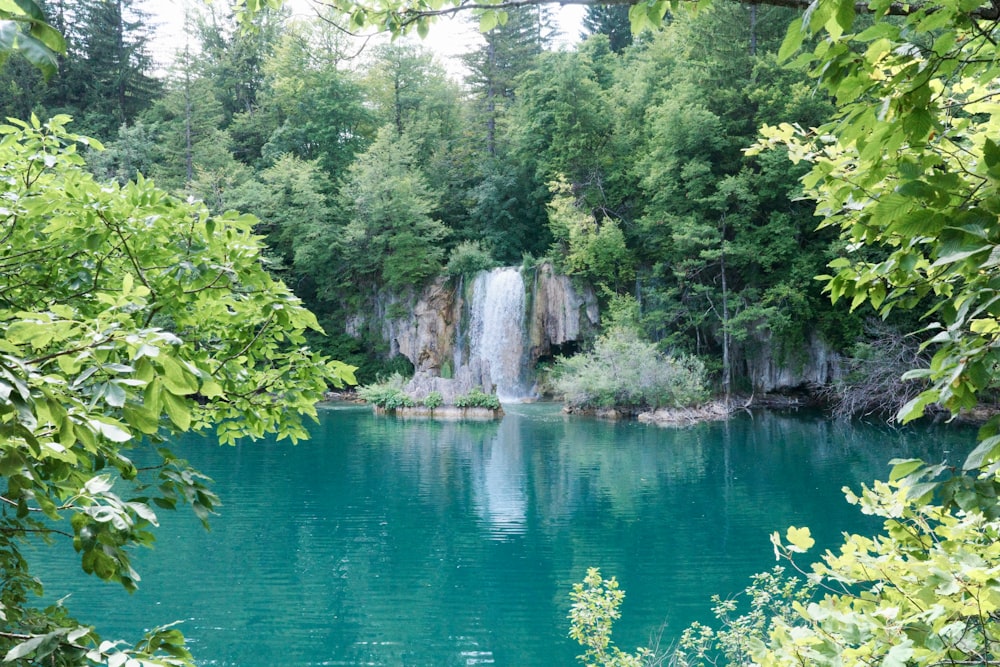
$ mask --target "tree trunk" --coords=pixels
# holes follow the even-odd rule
[[[488,56],[489,64],[487,69],[489,78],[487,89],[487,151],[490,156],[496,156],[495,134],[496,126],[496,53],[494,40],[488,38]]]
[[[188,47],[186,45],[185,54],[186,58],[185,75],[184,95],[185,99],[185,151],[186,181],[189,185],[193,180],[193,157],[192,134],[192,106],[190,88],[190,67]]]
[[[727,283],[725,261],[725,222],[723,222],[722,230],[720,264],[721,270],[722,305],[723,343],[723,387],[727,406],[731,396],[731,373],[730,340]]]

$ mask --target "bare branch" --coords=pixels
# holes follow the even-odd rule
[[[919,350],[919,341],[896,330],[879,320],[871,320],[865,323],[866,342],[861,354],[848,360],[844,378],[834,384],[820,389],[820,396],[830,402],[835,416],[840,417],[882,415],[891,416],[926,388],[923,383],[915,381],[904,382],[899,378],[908,370],[928,367],[930,359]]]

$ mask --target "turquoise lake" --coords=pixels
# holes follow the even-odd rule
[[[44,564],[48,598],[70,595],[68,607],[107,636],[135,638],[143,629],[179,619],[200,664],[251,667],[338,665],[547,667],[574,664],[580,648],[567,638],[569,592],[591,566],[618,578],[627,595],[614,640],[626,650],[655,641],[667,646],[692,620],[709,621],[712,594],[731,595],[746,587],[750,575],[776,565],[768,535],[791,525],[810,527],[822,548],[833,546],[843,531],[872,533],[879,525],[845,502],[840,488],[887,476],[889,459],[906,456],[958,463],[974,442],[973,429],[942,426],[902,429],[829,421],[816,414],[745,413],[727,422],[675,429],[565,417],[555,405],[511,405],[500,423],[441,423],[376,417],[365,407],[324,408],[312,440],[296,445],[258,441],[231,448],[192,438],[176,444],[174,450],[212,478],[224,504],[207,533],[189,511],[162,512],[157,547],[136,554],[141,589],[133,595],[83,576],[71,548]]]

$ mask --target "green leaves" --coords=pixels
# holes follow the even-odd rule
[[[852,309],[868,304],[885,316],[896,307],[910,308],[925,299],[932,302],[924,346],[934,351],[929,368],[910,370],[902,379],[926,379],[928,387],[899,410],[896,419],[904,423],[919,417],[936,402],[955,414],[976,405],[978,393],[990,385],[1000,357],[1000,288],[997,213],[1000,148],[995,141],[1000,125],[996,109],[980,109],[980,102],[996,94],[998,45],[968,20],[977,5],[958,3],[915,5],[903,20],[886,21],[889,2],[875,1],[876,23],[857,36],[850,33],[850,12],[842,0],[817,0],[802,19],[809,33],[826,32],[808,57],[819,85],[838,100],[838,118],[809,133],[769,128],[766,136],[812,166],[803,182],[825,226],[838,229],[845,250],[823,279],[833,300],[850,298]],[[977,660],[992,653],[999,634],[994,614],[1000,607],[1000,588],[993,573],[1000,563],[997,491],[1000,453],[1000,418],[994,418],[981,429],[979,443],[962,465],[971,475],[955,475],[941,482],[929,481],[948,469],[914,460],[895,461],[888,483],[879,482],[847,497],[864,512],[884,519],[884,531],[874,538],[847,535],[838,553],[829,552],[812,567],[811,580],[831,590],[821,601],[798,607],[799,618],[785,619],[759,640],[752,662],[763,665],[801,664],[822,665],[930,665]],[[784,545],[777,534],[772,537],[777,557],[789,559],[812,545],[809,535],[791,527]],[[787,58],[804,41],[798,26],[787,35],[782,55]]]
[[[33,0],[6,0],[0,4],[0,63],[11,53],[19,54],[41,70],[47,79],[57,72],[57,56],[65,52],[66,46],[61,34],[46,23],[45,17],[39,5]]]
[[[33,585],[27,561],[19,555],[17,539],[32,534],[70,536],[84,571],[134,590],[140,579],[130,562],[132,548],[151,544],[158,519],[152,507],[173,508],[185,502],[205,522],[218,504],[205,478],[163,449],[148,468],[139,471],[124,453],[143,437],[155,442],[184,431],[215,428],[222,442],[272,433],[293,439],[305,436],[304,418],[315,415],[314,405],[329,385],[353,381],[353,368],[327,360],[304,347],[306,329],[319,329],[315,319],[286,288],[262,269],[253,219],[233,214],[212,219],[203,208],[174,200],[145,180],[120,187],[96,183],[81,165],[74,146],[91,142],[65,131],[66,117],[47,121],[15,122],[0,129],[0,201],[18,203],[17,225],[1,220],[5,242],[0,248],[0,460],[5,511],[0,517],[0,561],[8,584],[0,588],[0,611],[8,617],[5,626],[25,641],[0,640],[10,659],[39,659],[62,652],[112,664],[191,664],[176,629],[153,633],[144,648],[122,650],[87,631],[81,636],[65,613],[37,615],[23,608],[24,592]]]
[[[634,653],[626,653],[612,643],[611,637],[613,622],[621,616],[619,608],[625,597],[614,577],[604,580],[597,568],[589,568],[583,583],[575,583],[571,595],[572,604],[569,616],[571,623],[569,635],[587,650],[577,658],[585,664],[606,667],[641,667],[652,654],[648,649],[640,648]]]
[[[784,39],[778,51],[778,58],[779,62],[785,62],[795,54],[801,47],[807,34],[802,18],[797,18],[789,25]]]
[[[178,396],[186,396],[198,392],[198,384],[197,379],[193,373],[176,360],[168,356],[157,359],[163,373],[161,380],[164,386],[170,394]]]
[[[483,33],[489,32],[499,25],[506,24],[506,12],[494,10],[485,10],[480,13],[479,22],[479,30]]]
[[[663,19],[669,9],[677,3],[664,0],[645,0],[631,6],[629,10],[629,20],[633,34],[639,34],[647,30],[652,30],[661,27]]]
[[[60,646],[63,640],[73,631],[69,628],[60,628],[51,632],[33,637],[16,645],[7,652],[4,657],[4,662],[12,662],[31,657],[37,661],[53,654]]]
[[[995,202],[1000,194],[1000,150],[994,138],[1000,128],[997,114],[979,107],[999,74],[997,45],[972,28],[965,13],[973,9],[956,3],[914,8],[901,25],[894,21],[879,20],[859,34],[849,34],[851,8],[839,0],[818,0],[803,19],[806,32],[826,32],[810,56],[813,77],[840,102],[838,118],[809,134],[766,130],[771,141],[787,144],[792,155],[810,161],[813,170],[803,179],[825,226],[838,228],[847,251],[832,265],[825,287],[834,301],[849,297],[852,310],[868,304],[885,316],[896,308],[909,308],[927,298],[938,304],[931,310],[945,332],[931,341],[936,350],[930,372],[921,375],[931,381],[927,390],[904,407],[897,416],[905,422],[918,417],[935,401],[953,412],[974,405],[976,393],[986,386],[983,373],[996,359],[997,334],[988,322],[997,316],[998,291],[996,273],[1000,258]],[[802,43],[803,28],[791,27],[782,50],[786,58]],[[886,3],[874,3],[875,12],[889,11]]]

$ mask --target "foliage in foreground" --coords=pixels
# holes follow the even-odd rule
[[[588,667],[639,667],[650,664],[654,657],[651,651],[641,647],[634,653],[628,653],[615,646],[611,638],[614,621],[621,617],[620,606],[625,596],[615,578],[604,579],[597,568],[590,568],[583,582],[575,584],[570,596],[572,601],[569,617],[571,623],[569,636],[586,649],[585,653],[577,657]]]
[[[775,665],[929,665],[996,664],[1000,635],[1000,584],[995,575],[1000,569],[1000,521],[995,498],[997,484],[957,476],[939,484],[928,482],[929,476],[946,471],[943,466],[927,469],[918,461],[896,461],[888,482],[877,482],[858,496],[847,490],[847,499],[864,513],[884,518],[883,532],[873,537],[848,535],[837,552],[828,551],[812,568],[800,569],[795,559],[815,545],[807,528],[790,528],[783,541],[776,532],[772,537],[776,555],[807,577],[807,582],[759,575],[747,590],[755,609],[749,614],[730,619],[725,602],[716,614],[723,627],[718,631],[699,626],[686,631],[673,660],[684,667],[719,664],[768,666]],[[940,491],[941,502],[929,501],[933,489]]]
[[[292,293],[263,269],[252,217],[229,214],[213,218],[202,206],[183,203],[142,180],[122,186],[96,183],[76,149],[96,142],[66,132],[67,117],[0,126],[0,473],[4,486],[0,491],[0,621],[0,649],[7,661],[31,660],[48,665],[111,664],[191,664],[178,630],[157,628],[132,647],[104,640],[57,605],[41,611],[31,606],[43,587],[31,571],[30,549],[45,544],[77,551],[84,571],[134,591],[140,578],[130,562],[133,547],[152,543],[159,509],[187,503],[204,522],[218,503],[205,478],[158,444],[175,433],[213,432],[223,444],[273,433],[293,441],[306,435],[303,419],[311,416],[328,385],[353,381],[351,368],[324,359],[304,347],[305,330],[319,330],[315,319]],[[146,465],[138,469],[128,451],[139,451]]]
[[[683,632],[670,656],[670,662],[677,667],[691,667],[710,664],[744,665],[752,663],[752,652],[777,624],[791,622],[797,615],[797,605],[805,604],[812,598],[815,588],[814,584],[795,577],[786,576],[784,567],[779,565],[768,572],[759,573],[753,576],[751,585],[743,591],[742,598],[734,597],[723,599],[717,595],[712,598],[714,616],[719,625],[718,629],[696,622]]]
[[[853,5],[824,3],[791,28],[783,52],[791,55],[806,36],[823,34],[803,60],[812,63],[814,76],[840,103],[837,119],[811,133],[789,126],[766,129],[767,142],[781,144],[812,168],[803,181],[827,227],[838,229],[847,249],[846,256],[832,263],[826,287],[833,299],[850,299],[852,309],[868,302],[883,315],[930,302],[927,349],[935,349],[928,367],[912,368],[903,378],[925,380],[925,388],[897,412],[903,422],[918,418],[935,403],[955,414],[974,405],[983,390],[988,388],[1000,354],[1000,285],[997,274],[1000,239],[1000,147],[996,142],[1000,109],[995,103],[1000,66],[996,21],[980,16],[977,4],[947,2],[914,6],[902,21],[885,21],[888,3],[872,2],[876,23],[855,34]],[[808,575],[825,593],[821,600],[796,607],[797,617],[780,622],[754,645],[753,662],[762,665],[888,665],[996,664],[1000,651],[1000,506],[1000,415],[981,428],[978,443],[959,471],[918,461],[896,461],[889,481],[846,495],[864,512],[884,519],[883,532],[873,537],[847,535],[837,552],[827,552]],[[807,531],[790,528],[785,542],[773,537],[777,555],[790,561],[813,545]]]
[[[612,407],[635,408],[685,407],[698,404],[708,398],[706,371],[702,362],[694,357],[684,355],[674,356],[661,354],[653,344],[640,339],[634,329],[623,326],[615,326],[598,338],[591,352],[559,359],[554,369],[554,386],[557,393],[563,396],[567,406],[574,408],[608,408]]]
[[[876,482],[857,495],[845,488],[848,500],[866,514],[883,518],[883,532],[872,537],[848,534],[837,551],[827,551],[818,562],[802,568],[797,561],[815,545],[808,528],[789,527],[783,540],[777,532],[771,537],[776,557],[801,576],[787,576],[784,565],[756,576],[744,593],[748,606],[741,606],[736,599],[713,598],[716,627],[695,623],[683,633],[668,659],[677,667],[811,665],[816,667],[996,664],[1000,639],[1000,514],[996,481],[957,476],[934,482],[935,477],[950,471],[944,466],[928,467],[918,460],[896,460],[888,482]],[[612,622],[619,617],[620,590],[603,583],[592,569],[584,583],[574,586],[571,636],[589,648],[580,659],[587,665],[638,665],[637,657],[622,653],[609,643]],[[640,652],[648,663],[654,656]]]

